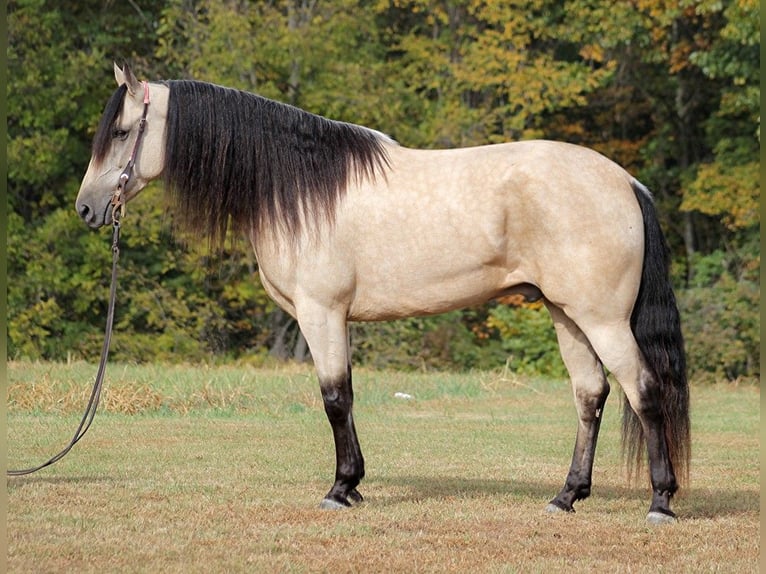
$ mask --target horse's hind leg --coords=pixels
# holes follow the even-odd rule
[[[351,375],[348,335],[345,316],[331,313],[320,308],[298,310],[298,320],[312,354],[319,380],[325,411],[331,426],[335,445],[336,459],[335,483],[320,504],[320,508],[329,509],[343,508],[362,501],[362,497],[356,488],[364,476],[364,462],[357,436],[353,416],[353,391]]]
[[[625,441],[639,441],[643,438],[646,442],[651,483],[653,491],[652,501],[646,521],[655,524],[661,524],[675,521],[675,515],[670,508],[670,500],[678,489],[678,485],[671,460],[664,426],[661,401],[663,400],[659,383],[647,368],[629,325],[627,323],[620,325],[612,325],[598,328],[584,327],[594,348],[603,362],[620,384],[631,409],[637,417],[642,431],[623,438],[623,448],[631,449],[639,455],[642,451],[638,442],[625,444]]]
[[[578,424],[573,457],[564,487],[548,505],[547,510],[551,512],[562,511],[574,512],[573,504],[578,500],[587,498],[591,492],[592,471],[598,435],[602,418],[603,408],[610,390],[602,365],[586,337],[573,321],[566,316],[562,310],[549,302],[545,302],[554,321],[562,357],[570,375],[578,416]]]

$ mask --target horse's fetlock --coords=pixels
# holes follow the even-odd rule
[[[654,493],[659,497],[668,498],[668,499],[672,498],[678,489],[678,485],[674,483],[669,486],[665,488],[654,489]]]

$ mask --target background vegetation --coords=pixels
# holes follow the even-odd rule
[[[89,158],[89,144],[104,104],[113,90],[112,61],[129,61],[141,78],[194,78],[250,90],[321,114],[374,127],[413,147],[463,146],[541,137],[565,140],[593,147],[627,167],[654,191],[673,252],[674,273],[693,375],[713,380],[759,377],[759,285],[760,5],[754,0],[523,0],[136,0],[132,2],[16,0],[8,2],[8,310],[9,356],[35,359],[94,358],[100,350],[110,258],[106,233],[88,232],[73,212],[74,199]],[[183,246],[171,236],[159,189],[149,189],[131,207],[123,235],[119,308],[112,356],[129,361],[185,361],[237,359],[261,363],[269,356],[304,359],[308,353],[294,323],[268,300],[254,275],[257,264],[249,253],[233,252],[222,257]],[[364,364],[422,369],[465,369],[508,364],[514,371],[559,374],[563,371],[546,311],[511,300],[434,318],[353,327],[356,361]]]

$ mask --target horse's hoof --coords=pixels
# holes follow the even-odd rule
[[[650,511],[647,515],[646,520],[648,524],[653,525],[658,525],[671,524],[676,522],[677,520],[675,517],[661,512],[655,511]]]
[[[545,510],[546,512],[551,514],[558,513],[565,513],[574,512],[574,510],[568,511],[552,503],[550,503],[546,506]]]
[[[344,504],[335,500],[328,498],[324,498],[320,503],[319,508],[325,510],[340,510],[348,508],[351,505],[347,504]]]

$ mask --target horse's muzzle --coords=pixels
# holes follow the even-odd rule
[[[97,229],[105,225],[111,213],[109,203],[103,213],[99,214],[97,210],[87,203],[78,201],[76,204],[76,210],[81,219],[92,229]]]

